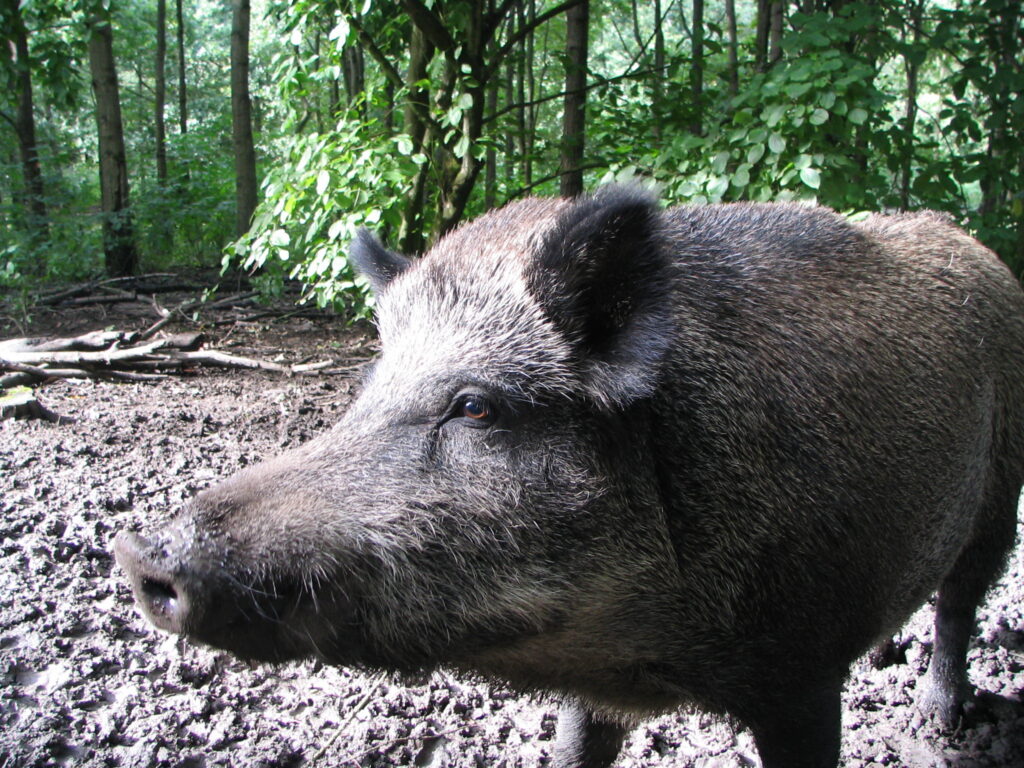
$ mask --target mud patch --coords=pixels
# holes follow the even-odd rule
[[[213,340],[214,346],[291,363],[325,354],[353,364],[353,377],[288,377],[260,372],[203,371],[153,384],[58,382],[41,389],[44,405],[75,422],[59,426],[35,421],[0,422],[0,767],[65,765],[202,768],[217,766],[531,766],[548,764],[553,743],[556,703],[529,699],[443,673],[412,687],[370,674],[307,663],[257,668],[157,633],[143,621],[109,552],[115,532],[158,525],[198,491],[236,470],[303,441],[333,424],[350,401],[359,363],[373,352],[373,340],[365,330],[347,331],[330,322],[299,320],[276,326],[236,327]],[[930,655],[932,610],[926,606],[909,622],[880,668],[865,659],[855,666],[844,696],[843,764],[852,768],[880,765],[1020,768],[1024,763],[1024,568],[1019,554],[981,612],[970,654],[971,679],[982,692],[955,733],[941,733],[912,706],[916,687]],[[726,721],[698,713],[677,713],[649,722],[632,733],[616,765],[625,768],[645,766],[752,766],[758,763],[750,734]]]

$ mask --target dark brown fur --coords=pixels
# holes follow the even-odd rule
[[[605,766],[615,757],[626,728],[640,717],[689,702],[739,717],[752,728],[766,767],[835,766],[839,751],[839,692],[850,662],[899,626],[935,589],[939,590],[935,652],[922,705],[950,723],[966,692],[964,656],[976,608],[1011,548],[1024,472],[1024,292],[994,254],[936,215],[877,216],[855,226],[828,210],[792,205],[730,205],[659,210],[643,192],[615,188],[575,201],[524,200],[462,227],[414,265],[362,235],[352,255],[379,291],[383,353],[362,394],[335,430],[297,450],[242,473],[198,497],[173,530],[120,540],[116,549],[144,608],[158,625],[254,658],[281,659],[316,654],[331,662],[412,669],[444,664],[567,696],[555,757],[558,766]]]

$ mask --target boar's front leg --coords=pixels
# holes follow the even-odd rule
[[[605,768],[613,762],[620,751],[627,729],[620,723],[600,718],[588,708],[574,700],[567,699],[562,704],[558,718],[553,768]]]
[[[744,719],[752,730],[763,768],[835,768],[839,762],[841,738],[841,680],[794,692],[784,698],[775,696],[771,705],[762,705]]]

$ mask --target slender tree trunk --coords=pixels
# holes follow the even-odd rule
[[[539,111],[535,104],[537,85],[537,81],[535,69],[535,34],[531,29],[525,40],[525,52],[524,71],[526,98],[529,104],[525,111],[525,129],[523,133],[524,159],[524,181],[526,186],[531,186],[533,182],[533,165],[537,123]],[[520,20],[523,24],[532,25],[536,17],[536,0],[527,0],[524,17]]]
[[[409,65],[406,75],[407,95],[404,109],[403,130],[411,138],[414,152],[425,152],[428,141],[428,124],[430,91],[418,84],[427,78],[428,67],[435,53],[434,47],[419,27],[412,25],[409,46]],[[429,161],[419,167],[413,179],[412,187],[406,201],[399,230],[398,243],[400,250],[405,253],[419,253],[425,246],[423,214],[426,203],[426,185],[430,167]]]
[[[485,174],[484,207],[488,210],[496,206],[497,192],[497,156],[495,144],[493,141],[488,144],[485,159]],[[500,79],[496,74],[487,86],[486,93],[486,114],[495,114],[497,108]]]
[[[134,243],[129,202],[129,187],[117,77],[113,55],[112,32],[109,17],[99,17],[91,20],[88,48],[93,91],[95,95],[100,159],[101,205],[103,217],[105,264],[107,273],[112,276],[126,276],[135,272],[138,266],[138,258]]]
[[[782,37],[783,33],[785,4],[780,0],[772,0],[770,8],[769,48],[768,57],[768,65],[771,66],[781,59],[782,55]]]
[[[504,130],[503,171],[506,181],[510,182],[515,178],[516,170],[516,139],[515,132],[510,130]],[[511,105],[515,104],[516,80],[517,65],[520,58],[518,55],[511,55],[506,61],[504,86],[506,104]],[[512,119],[517,120],[522,114],[522,107],[513,110]]]
[[[904,55],[904,60],[907,84],[903,150],[901,161],[900,184],[900,208],[907,211],[910,206],[910,192],[913,168],[913,152],[915,145],[915,128],[918,106],[917,102],[918,90],[918,75],[921,59],[918,52],[922,31],[923,0],[911,2],[909,9],[912,45],[910,51]],[[904,32],[904,43],[907,36]]]
[[[156,150],[156,161],[157,179],[160,185],[166,185],[168,176],[165,130],[165,119],[166,83],[165,70],[166,48],[166,0],[157,0],[157,29],[155,75],[155,110],[154,119]]]
[[[458,169],[451,183],[442,190],[442,204],[438,232],[441,236],[454,228],[461,220],[482,165],[477,159],[473,149],[482,134],[485,96],[484,66],[485,60],[484,52],[489,41],[484,39],[484,3],[471,4],[469,24],[464,53],[458,63],[458,71],[468,66],[468,77],[462,81],[465,92],[472,98],[472,104],[462,112],[462,136],[467,143],[467,149],[458,160]],[[456,64],[456,59],[449,56],[449,61]],[[450,93],[446,98],[450,101]],[[453,69],[453,75],[458,76]]]
[[[704,0],[693,0],[691,84],[693,117],[691,132],[695,135],[701,135],[703,131],[703,113],[704,47]]]
[[[640,30],[638,0],[632,0],[631,5],[631,16],[634,39],[639,49],[643,49],[645,47],[643,37]]]
[[[1005,182],[1006,168],[1012,161],[1008,161],[1006,153],[1016,151],[1015,146],[1019,138],[1011,128],[1011,104],[1014,100],[1013,82],[1018,73],[1014,70],[1020,66],[1018,58],[1018,46],[1020,3],[1012,0],[1003,0],[994,4],[985,33],[993,70],[992,82],[995,87],[989,94],[990,113],[986,126],[988,133],[987,156],[995,172],[981,177],[982,198],[980,212],[984,214],[994,213],[1005,203],[1008,190]]]
[[[531,179],[531,167],[528,155],[527,135],[529,119],[528,112],[527,67],[531,65],[527,47],[532,40],[532,34],[528,34],[518,47],[515,63],[516,72],[515,101],[518,105],[515,111],[516,127],[516,137],[518,144],[518,152],[521,171],[521,182],[524,186],[529,184]],[[523,0],[519,0],[516,9],[516,18],[517,30],[526,27],[526,7]]]
[[[731,97],[738,93],[738,41],[735,0],[725,0],[725,9],[727,26],[728,46],[728,91]]]
[[[666,80],[666,71],[665,46],[661,0],[654,0],[654,70],[652,94],[653,98],[652,111],[654,115],[653,128],[653,133],[656,143],[660,143],[662,132],[661,119],[664,101],[664,84]]]
[[[21,16],[18,0],[3,0],[3,14],[10,25],[11,49],[7,49],[2,53],[14,67],[17,96],[15,126],[24,181],[28,225],[34,239],[38,241],[46,240],[49,233],[47,208],[44,193],[44,185],[38,153],[31,74],[28,46],[28,34]]]
[[[585,145],[585,119],[589,18],[589,0],[585,0],[567,11],[566,52],[566,77],[560,171],[560,194],[564,197],[579,196],[583,191],[583,180],[582,163]]]
[[[350,106],[365,92],[365,61],[362,47],[355,45],[346,45],[343,50],[343,69],[347,101]],[[365,115],[365,102],[360,109],[361,113]]]
[[[768,62],[768,46],[770,19],[770,0],[757,0],[755,28],[755,46],[754,59],[755,69],[760,72],[766,71]]]
[[[188,105],[186,75],[185,46],[185,31],[183,15],[183,0],[176,0],[176,18],[178,85],[179,125],[179,130],[182,135],[188,132]]]
[[[233,0],[233,15],[231,39],[231,84],[232,118],[236,189],[236,235],[240,237],[248,231],[257,202],[257,183],[255,153],[252,126],[252,109],[249,91],[249,46],[250,0]]]

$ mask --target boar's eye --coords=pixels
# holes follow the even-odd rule
[[[491,419],[491,411],[489,403],[483,398],[478,396],[468,396],[463,400],[462,407],[462,415],[475,421],[485,421]]]
[[[463,421],[467,426],[480,427],[486,427],[494,423],[497,417],[497,412],[490,398],[479,392],[461,392],[455,399],[452,408],[449,412],[449,418],[457,418]]]

